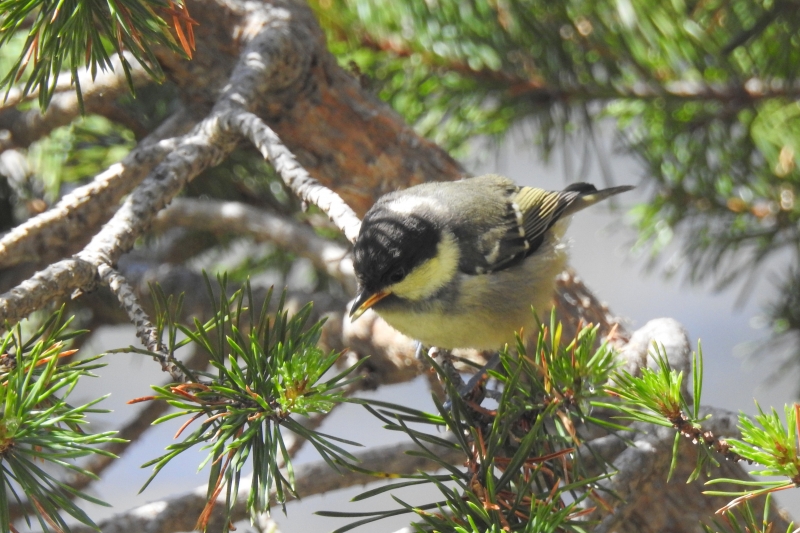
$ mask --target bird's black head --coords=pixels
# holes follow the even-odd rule
[[[390,286],[403,280],[407,274],[420,264],[436,255],[441,235],[439,229],[429,220],[419,215],[404,213],[398,213],[382,206],[375,206],[364,218],[359,236],[354,246],[354,268],[362,292],[372,293]]]

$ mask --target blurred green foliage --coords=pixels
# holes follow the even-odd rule
[[[50,135],[32,144],[28,152],[28,158],[33,172],[43,183],[47,202],[51,203],[59,198],[64,184],[80,182],[93,177],[120,160],[136,145],[132,132],[98,115],[90,115],[76,121],[69,125],[53,130]]]

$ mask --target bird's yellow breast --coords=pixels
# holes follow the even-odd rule
[[[512,267],[484,275],[469,275],[458,271],[449,279],[455,283],[452,289],[458,294],[457,298],[433,298],[425,309],[398,306],[376,309],[381,317],[394,328],[426,345],[449,349],[456,348],[473,348],[485,350],[496,350],[515,342],[515,333],[521,329],[532,332],[536,326],[536,319],[532,311],[534,307],[539,314],[548,312],[552,305],[555,278],[564,268],[566,261],[566,251],[556,238],[545,243],[537,254]]]

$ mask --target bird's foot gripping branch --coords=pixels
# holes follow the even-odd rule
[[[390,491],[400,507],[363,513],[326,511],[325,515],[357,519],[339,532],[391,516],[409,513],[423,530],[471,532],[500,531],[595,533],[614,530],[625,517],[625,502],[634,498],[618,480],[625,477],[623,455],[641,453],[653,456],[652,446],[637,446],[641,436],[660,440],[659,425],[677,444],[682,434],[701,446],[693,479],[728,459],[745,459],[764,466],[756,473],[783,476],[782,481],[745,485],[745,492],[707,491],[728,498],[724,518],[703,527],[708,533],[775,532],[769,509],[758,496],[797,486],[800,463],[797,456],[798,406],[787,407],[785,421],[774,412],[760,414],[753,420],[740,415],[741,437],[724,439],[700,406],[703,362],[698,352],[693,361],[693,398],[686,391],[682,374],[672,369],[658,353],[652,354],[659,366],[633,375],[619,370],[616,355],[608,345],[598,346],[598,327],[582,328],[574,339],[563,339],[562,327],[552,316],[549,325],[540,324],[532,346],[517,345],[518,356],[501,353],[501,368],[489,372],[501,395],[494,401],[462,397],[448,373],[432,361],[451,405],[434,396],[435,414],[380,401],[346,399],[357,383],[354,366],[328,375],[338,356],[317,348],[320,324],[310,324],[308,306],[290,315],[282,298],[256,294],[249,285],[230,293],[223,279],[208,291],[215,295],[212,319],[187,326],[177,322],[181,300],[165,298],[157,289],[156,332],[170,355],[183,346],[194,345],[209,354],[213,370],[198,372],[182,366],[186,381],[156,388],[157,394],[138,401],[165,401],[179,409],[158,421],[185,418],[175,438],[193,431],[151,462],[157,473],[176,456],[199,444],[208,450],[209,483],[196,524],[200,529],[227,530],[248,509],[252,517],[302,494],[289,458],[297,448],[290,433],[311,442],[331,470],[347,470],[363,484],[365,474],[396,481],[364,492],[357,500]],[[35,464],[37,458],[91,477],[92,472],[68,461],[74,458],[111,453],[106,446],[120,441],[112,433],[90,434],[83,429],[85,413],[94,412],[93,402],[74,408],[65,401],[78,379],[97,366],[96,360],[70,361],[66,343],[71,337],[59,312],[26,337],[19,325],[2,339],[0,385],[6,397],[0,431],[0,476],[12,495],[23,489],[44,531],[68,531],[62,512],[90,525],[91,521],[71,498],[90,498]],[[345,401],[358,401],[390,429],[410,436],[414,466],[392,472],[390,452],[381,451],[379,461],[357,463],[368,454],[351,454],[344,446],[355,443],[317,432],[307,421]],[[438,495],[433,501],[409,501],[394,490],[428,484]],[[5,531],[13,532],[8,500],[0,499],[0,515]],[[242,479],[243,470],[251,468],[251,478]],[[723,478],[708,483],[742,481]],[[676,454],[673,466],[686,458]],[[315,483],[323,471],[315,469]],[[290,415],[310,416],[301,421]]]
[[[435,396],[436,414],[380,401],[362,401],[366,409],[386,424],[388,429],[405,433],[419,446],[415,454],[437,464],[442,473],[402,475],[374,471],[378,477],[403,478],[397,482],[368,491],[355,498],[359,500],[408,486],[430,485],[438,492],[437,500],[422,503],[404,501],[396,497],[399,508],[367,513],[339,512],[319,513],[328,516],[358,518],[355,522],[336,531],[341,533],[359,525],[404,513],[415,514],[421,530],[470,532],[499,531],[586,531],[587,519],[612,496],[603,492],[597,483],[610,475],[601,463],[594,462],[591,449],[583,445],[583,428],[591,426],[603,431],[615,431],[615,425],[592,415],[593,403],[606,397],[603,387],[616,365],[613,351],[607,344],[597,347],[597,328],[583,328],[575,339],[562,343],[560,325],[553,320],[549,326],[540,325],[538,341],[528,350],[518,342],[519,357],[501,353],[501,371],[489,371],[503,393],[495,405],[480,405],[480,401],[462,398],[449,372],[430,359],[450,399],[448,407]]]
[[[360,402],[389,429],[407,434],[418,447],[414,454],[439,467],[440,474],[401,474],[352,468],[385,479],[401,480],[365,492],[354,499],[361,500],[409,486],[429,485],[439,494],[435,501],[407,501],[394,496],[400,507],[364,513],[341,511],[319,513],[325,516],[354,518],[355,522],[336,530],[340,533],[388,517],[408,513],[416,516],[421,531],[483,532],[488,531],[536,531],[602,532],[615,530],[626,515],[626,501],[636,497],[626,493],[616,478],[626,476],[624,458],[628,452],[636,453],[640,436],[664,441],[652,424],[674,428],[675,453],[672,465],[687,458],[676,450],[681,435],[691,438],[701,448],[690,483],[724,459],[745,459],[768,466],[759,473],[788,475],[790,482],[764,483],[758,489],[735,494],[706,492],[737,497],[721,510],[725,518],[702,526],[709,533],[765,532],[774,530],[768,493],[795,485],[797,468],[797,407],[787,409],[788,431],[775,414],[758,416],[755,423],[741,414],[742,439],[724,438],[700,424],[708,419],[701,409],[702,358],[694,356],[694,400],[682,391],[682,375],[671,369],[660,352],[651,353],[659,363],[658,370],[642,369],[639,377],[621,370],[615,353],[606,343],[598,347],[596,326],[582,329],[574,339],[562,339],[562,329],[553,316],[548,327],[540,323],[537,341],[528,348],[518,341],[518,357],[501,352],[501,369],[489,372],[501,394],[495,403],[485,404],[479,392],[466,398],[458,393],[458,381],[435,361],[430,360],[450,400],[446,403],[435,397],[436,414],[375,400]],[[752,507],[749,499],[767,492],[767,501]],[[720,478],[708,482],[746,483],[741,480]],[[654,446],[641,446],[650,457]],[[756,509],[763,509],[763,517],[756,518]],[[746,502],[734,511],[730,510],[739,503]]]

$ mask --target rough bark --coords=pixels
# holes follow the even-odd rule
[[[256,102],[253,112],[264,119],[312,177],[337,191],[358,215],[363,215],[377,197],[387,192],[425,181],[456,179],[463,175],[462,167],[439,147],[420,137],[389,107],[362,88],[355,77],[338,66],[336,60],[327,50],[324,35],[309,7],[302,1],[275,1],[265,6],[252,4],[203,0],[191,4],[192,17],[199,22],[196,32],[197,49],[194,61],[185,61],[164,50],[159,56],[167,75],[189,99],[210,106],[228,83],[232,66],[238,59],[245,38],[255,32],[272,17],[292,22],[281,36],[283,42],[275,54],[281,54],[286,67],[281,76],[281,85],[271,89]]]

